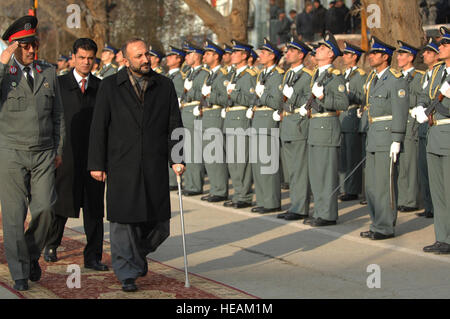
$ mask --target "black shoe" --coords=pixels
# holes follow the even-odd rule
[[[339,196],[339,199],[342,201],[350,201],[358,199],[358,195],[354,194],[346,194]]]
[[[18,279],[20,280],[15,280],[15,284],[14,284],[13,288],[18,291],[25,291],[29,290],[28,281],[27,279]]]
[[[430,252],[438,254],[450,254],[450,245],[446,243],[436,241],[433,245],[427,246],[423,248],[423,251],[426,252]]]
[[[284,217],[284,219],[289,221],[292,220],[298,220],[305,219],[309,217],[308,215],[303,215],[295,213],[289,212],[288,211]]]
[[[203,194],[203,192],[197,192],[193,191],[183,190],[183,195],[186,196],[194,196]]]
[[[39,281],[41,277],[42,273],[38,260],[34,260],[36,261],[30,261],[30,273],[29,277],[30,281],[35,282]]]
[[[410,212],[417,211],[418,209],[417,207],[413,207],[399,206],[398,209],[398,211],[403,212]]]
[[[367,201],[368,200],[364,199],[362,200],[361,200],[359,204],[362,205],[367,205]]]
[[[252,203],[245,202],[239,201],[238,202],[233,204],[233,207],[238,209],[250,207],[254,206],[252,204]]]
[[[233,207],[235,205],[232,200],[228,201],[227,201],[223,203],[223,206],[228,207]]]
[[[130,279],[125,279],[122,283],[122,290],[126,292],[134,292],[138,290],[138,289],[135,283],[135,279],[133,278],[128,278]]]
[[[178,186],[169,186],[169,190],[172,191],[178,190]]]
[[[325,220],[320,218],[315,219],[311,224],[311,226],[316,227],[327,226],[336,225],[336,221]]]
[[[47,248],[47,246],[44,250],[44,260],[47,262],[56,262],[58,260],[56,250],[56,248]]]
[[[141,277],[145,277],[147,275],[148,271],[148,263],[145,263],[144,270],[139,276]]]
[[[365,238],[371,238],[373,234],[373,233],[370,229],[369,231],[365,231],[360,233],[360,237]]]
[[[84,265],[85,268],[92,269],[98,271],[107,271],[109,270],[108,266],[98,261],[94,261],[86,263]]]
[[[290,186],[289,188],[289,183],[282,183],[281,185],[281,189],[285,190],[289,190]]]
[[[281,207],[275,207],[277,208],[273,208],[267,209],[269,208],[264,208],[257,213],[263,214],[275,212],[277,212],[281,211]]]
[[[386,235],[378,232],[372,232],[370,239],[375,240],[382,240],[392,238],[396,236],[393,234],[394,233]]]
[[[434,213],[429,211],[423,211],[425,212],[417,213],[416,214],[417,216],[422,217],[428,218],[432,218],[434,217]]]
[[[277,218],[284,219],[285,217],[286,216],[291,213],[288,211],[286,211],[286,212],[278,214],[277,217]]]
[[[219,196],[214,195],[210,196],[207,200],[209,202],[218,202],[227,200],[227,197],[225,197]]]
[[[307,225],[311,225],[315,220],[315,219],[314,217],[311,217],[304,219],[303,224]]]
[[[200,199],[200,200],[205,201],[206,201],[213,195],[209,194],[208,195],[202,196]]]
[[[258,213],[262,212],[264,209],[264,207],[260,206],[258,206],[253,208],[252,207],[251,212]]]

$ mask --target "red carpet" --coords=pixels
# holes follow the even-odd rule
[[[136,282],[139,288],[138,292],[126,293],[121,290],[121,285],[115,276],[112,270],[105,272],[94,271],[83,268],[83,252],[85,236],[66,227],[62,244],[58,251],[58,263],[46,263],[41,256],[40,263],[43,273],[40,282],[29,282],[30,290],[23,292],[17,292],[12,289],[13,285],[4,253],[3,236],[3,230],[0,228],[0,285],[8,289],[21,298],[34,299],[138,299],[222,299],[257,298],[246,293],[220,283],[190,273],[189,277],[191,288],[184,288],[184,271],[163,264],[148,258],[149,273],[144,277],[138,278]],[[80,265],[81,273],[81,288],[68,288],[66,282],[72,273],[67,271],[67,267],[72,264]],[[104,242],[103,262],[110,266],[111,260],[109,243]]]

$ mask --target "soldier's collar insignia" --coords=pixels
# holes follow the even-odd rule
[[[11,66],[10,69],[10,74],[12,75],[16,75],[18,70],[17,71],[17,67],[13,66]]]
[[[40,73],[42,72],[42,68],[40,67],[41,66],[36,64],[35,67],[37,72]]]

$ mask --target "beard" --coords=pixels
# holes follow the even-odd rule
[[[145,63],[137,67],[133,65],[130,65],[130,69],[134,72],[141,75],[145,75],[149,73],[151,68],[149,63]]]

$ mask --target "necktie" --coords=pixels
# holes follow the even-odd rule
[[[291,69],[288,73],[287,77],[286,78],[286,85],[287,83],[290,87],[292,83],[291,84],[294,75],[294,71],[292,70]]]
[[[376,84],[378,80],[378,76],[379,75],[375,74],[374,78],[373,78],[371,87],[375,87]]]
[[[81,86],[80,88],[83,95],[85,93],[85,89],[87,88],[85,88],[87,80],[83,78],[81,81]]]
[[[443,75],[441,81],[441,86],[443,84],[446,79],[447,75],[447,69],[445,69],[443,73]]]
[[[31,70],[30,67],[26,66],[27,67],[24,67],[23,71],[25,72],[27,81],[30,87],[31,91],[33,91],[34,87],[34,83],[33,78],[31,74]]]

